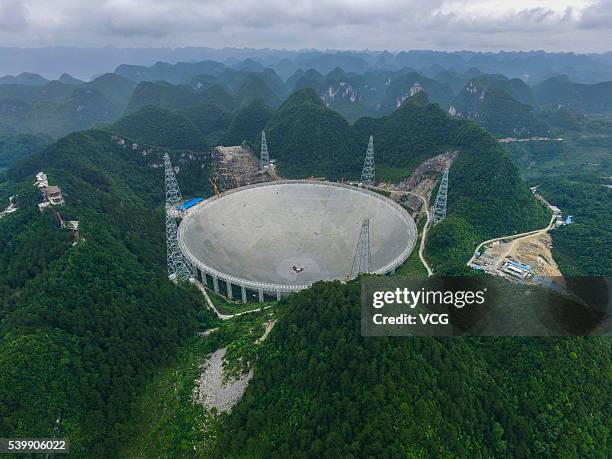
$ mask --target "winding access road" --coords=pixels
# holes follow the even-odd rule
[[[425,210],[427,218],[425,225],[424,225],[418,252],[420,260],[426,269],[428,277],[433,275],[433,271],[424,256],[424,252],[428,229],[429,229],[431,220],[431,216],[428,205],[428,202],[426,198],[422,196],[409,191],[405,191],[389,190],[372,185],[365,186],[368,188],[389,193],[394,193],[409,194],[418,198],[422,202],[422,206]]]
[[[518,234],[499,237],[491,239],[484,241],[478,245],[469,261],[466,263],[469,267],[473,262],[476,257],[476,253],[480,250],[482,246],[493,242],[505,240],[512,240],[513,244],[500,256],[495,268],[498,268],[501,263],[506,256],[511,251],[512,247],[518,239],[531,236],[538,234],[544,234],[548,232],[553,226],[555,220],[555,216],[553,215],[547,227],[540,229]]]
[[[428,277],[433,275],[433,272],[430,266],[426,260],[424,256],[424,252],[427,235],[431,220],[431,216],[427,201],[424,197],[411,192],[407,192],[407,193],[417,197],[422,201],[422,205],[425,210],[426,215],[427,219],[422,231],[421,240],[419,248],[419,257],[424,267],[426,268]]]
[[[204,296],[208,306],[215,314],[218,318],[222,320],[226,320],[246,314],[257,312],[267,309],[271,307],[270,305],[263,307],[241,312],[233,314],[224,314],[219,311],[214,304],[210,298],[205,288],[202,283],[195,279],[191,277],[190,281],[202,292]]]

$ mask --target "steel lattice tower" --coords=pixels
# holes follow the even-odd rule
[[[262,130],[261,137],[261,151],[260,160],[261,168],[264,169],[268,168],[270,163],[265,132],[265,131]]]
[[[182,200],[181,193],[175,176],[175,172],[167,153],[164,154],[165,174],[166,202],[166,229],[167,261],[168,275],[169,279],[176,283],[177,282],[188,280],[192,274],[186,261],[178,246],[178,227],[177,222],[178,212],[176,207]]]
[[[434,225],[446,218],[447,202],[448,181],[449,171],[448,167],[444,172],[441,180],[440,185],[434,206],[433,211],[433,223]]]
[[[371,269],[370,239],[369,236],[369,219],[365,219],[362,224],[358,241],[350,273],[349,278],[354,278],[361,273],[370,273]]]
[[[371,134],[369,141],[363,168],[361,178],[361,183],[365,185],[370,185],[374,184],[375,180],[375,171],[374,154],[373,137]]]

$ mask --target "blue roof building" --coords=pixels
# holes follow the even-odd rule
[[[175,208],[181,212],[184,212],[192,207],[205,200],[202,198],[193,198],[177,206]]]

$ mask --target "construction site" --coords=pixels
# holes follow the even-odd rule
[[[533,187],[532,191],[537,199],[544,203],[550,210],[552,215],[548,225],[544,228],[526,233],[496,238],[482,243],[478,246],[468,264],[472,268],[483,271],[489,274],[504,277],[514,282],[530,284],[540,284],[559,291],[565,288],[564,278],[552,255],[552,239],[549,232],[558,227],[573,223],[573,216],[562,217],[560,209],[552,205],[537,193],[537,187]]]
[[[275,170],[274,162],[270,161],[267,149],[267,145],[265,137],[265,133],[262,133],[262,147],[261,158],[257,159],[249,145],[243,142],[240,146],[218,146],[213,149],[212,154],[212,172],[210,176],[211,185],[215,194],[248,185],[265,182],[278,179]]]

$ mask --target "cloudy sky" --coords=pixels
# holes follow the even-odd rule
[[[37,46],[60,45],[95,46],[158,46],[263,47],[297,49],[308,48],[341,49],[361,49],[518,50],[542,49],[556,51],[598,52],[612,50],[612,0],[290,0],[0,0],[0,46]]]

